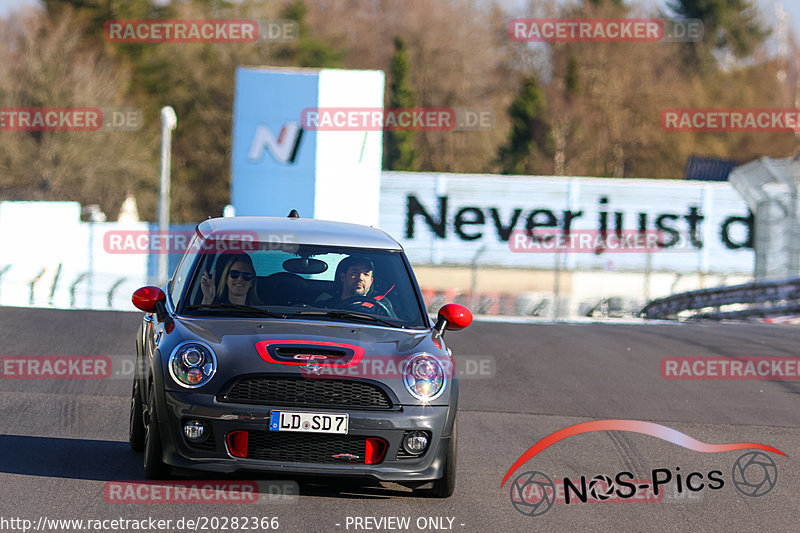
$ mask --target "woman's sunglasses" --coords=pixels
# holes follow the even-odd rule
[[[230,270],[228,274],[229,274],[230,278],[236,280],[241,275],[244,281],[250,281],[256,276],[252,273],[247,272],[243,272],[236,270]]]

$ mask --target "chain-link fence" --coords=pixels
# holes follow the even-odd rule
[[[780,159],[762,158],[735,169],[728,179],[747,203],[750,209],[755,215],[755,233],[753,245],[755,252],[754,277],[759,280],[794,276],[800,274],[800,233],[798,185],[800,178],[800,162],[794,159]]]

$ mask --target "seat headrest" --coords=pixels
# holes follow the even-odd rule
[[[269,275],[263,278],[259,278],[257,288],[259,295],[264,302],[268,304],[283,305],[294,305],[298,303],[303,303],[306,297],[307,285],[306,280],[297,274],[286,272],[280,272]]]

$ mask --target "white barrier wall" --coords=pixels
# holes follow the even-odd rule
[[[108,252],[104,246],[103,235],[110,230],[149,230],[149,223],[124,224],[113,222],[92,223],[80,221],[81,207],[77,202],[0,202],[0,305],[13,306],[50,306],[58,308],[76,308],[134,310],[131,300],[132,291],[147,284],[148,258],[147,253],[121,254]],[[107,301],[110,293],[112,302]]]
[[[501,176],[383,172],[381,185],[379,227],[401,242],[413,264],[469,266],[477,257],[476,265],[553,270],[557,253],[512,253],[507,240],[514,230],[524,230],[529,223],[539,228],[553,224],[562,228],[568,218],[572,229],[597,230],[605,223],[608,229],[638,230],[641,223],[648,230],[660,229],[671,244],[666,250],[654,253],[561,253],[561,268],[577,271],[645,271],[648,259],[653,272],[700,273],[749,276],[753,269],[753,252],[749,244],[753,226],[746,205],[728,183],[657,180]],[[0,202],[0,305],[133,310],[129,296],[138,287],[146,285],[156,257],[145,253],[109,253],[102,238],[108,231],[132,230],[144,233],[151,229],[150,223],[80,222],[81,205],[73,202]],[[170,255],[172,269],[179,256]],[[191,232],[192,225],[179,228]]]
[[[385,172],[382,176],[379,226],[401,242],[413,264],[468,265],[477,257],[478,265],[523,268],[554,269],[556,253],[515,253],[510,249],[508,240],[514,230],[554,227],[563,229],[568,222],[572,230],[639,230],[659,231],[667,247],[654,253],[562,253],[562,267],[574,270],[645,270],[649,258],[652,270],[660,271],[751,274],[753,267],[752,233],[753,222],[745,203],[727,182],[708,182],[665,180],[510,176]]]

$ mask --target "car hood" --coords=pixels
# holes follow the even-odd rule
[[[439,359],[449,380],[453,368],[451,359],[441,338],[434,339],[432,330],[412,330],[341,322],[317,320],[181,317],[175,320],[176,328],[163,339],[159,347],[165,366],[172,351],[183,342],[195,340],[208,344],[216,353],[218,360],[217,375],[206,385],[195,390],[199,392],[222,393],[237,379],[245,375],[285,375],[289,377],[367,379],[383,383],[392,389],[402,403],[418,403],[404,387],[402,377],[403,366],[410,356],[423,352],[433,355]],[[168,379],[165,386],[174,390],[182,389]],[[440,399],[445,403],[448,393]]]
[[[180,323],[188,333],[205,339],[210,342],[217,344],[239,340],[244,336],[253,340],[257,338],[328,338],[345,342],[357,341],[372,345],[392,345],[395,352],[413,350],[418,345],[431,337],[431,330],[409,330],[397,328],[340,322],[332,320],[259,319],[227,318],[180,318]]]

